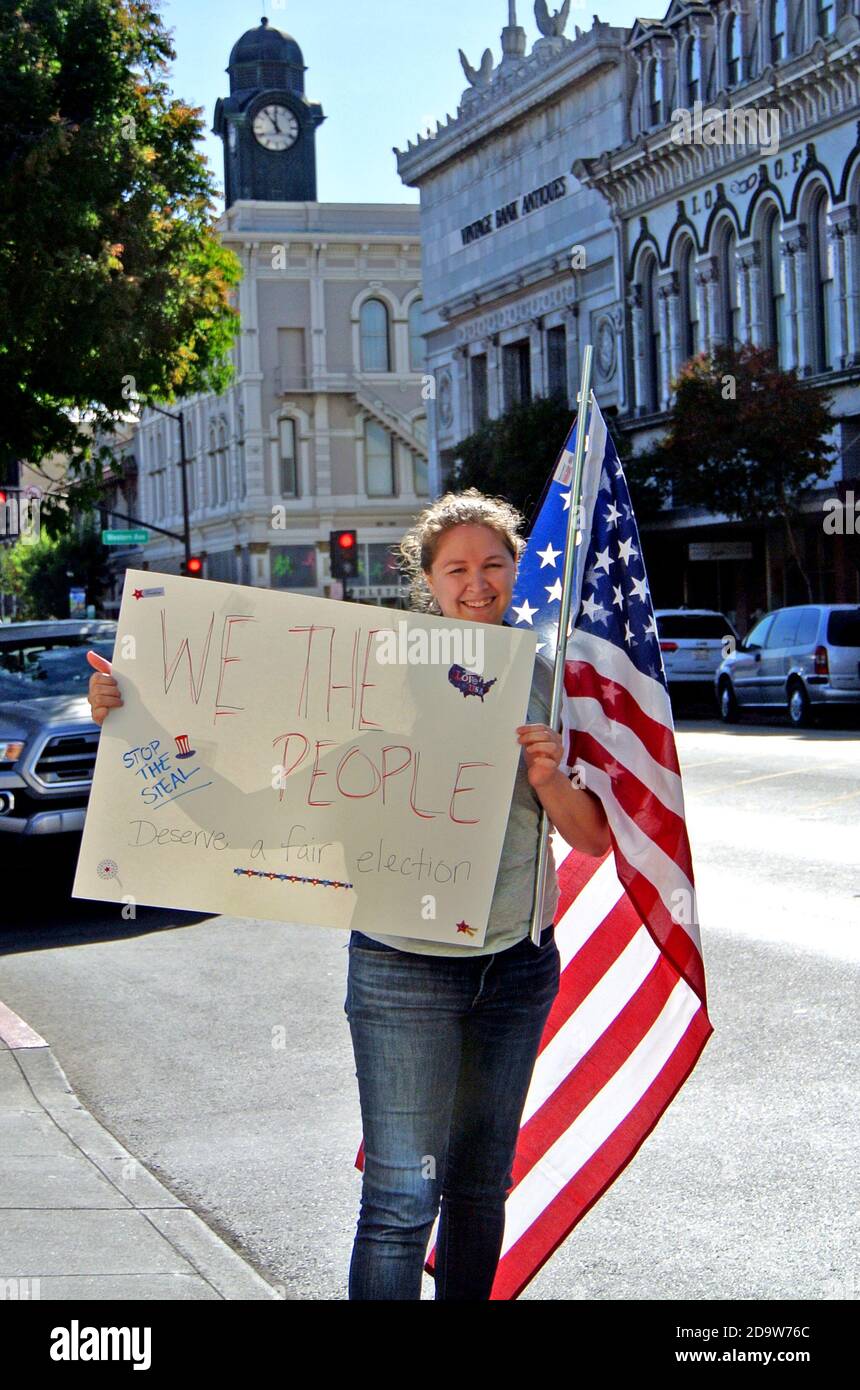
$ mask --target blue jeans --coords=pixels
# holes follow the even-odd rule
[[[380,944],[356,931],[350,932],[347,994],[344,1006],[352,1036],[365,1148],[361,1202],[349,1273],[349,1300],[418,1300],[431,1227],[439,1214],[435,1260],[435,1298],[451,1301],[488,1300],[502,1248],[506,1202],[522,1115],[544,1027],[559,988],[560,960],[552,926],[544,929],[541,947],[527,938],[500,953],[462,958],[409,953]]]

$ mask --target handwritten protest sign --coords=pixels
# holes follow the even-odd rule
[[[372,931],[462,945],[483,946],[520,753],[515,728],[525,721],[536,646],[533,632],[143,571],[127,570],[112,666],[124,700],[103,725],[72,896]]]

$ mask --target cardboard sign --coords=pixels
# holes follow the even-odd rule
[[[521,749],[515,727],[525,722],[536,648],[534,632],[143,571],[127,570],[112,665],[124,702],[103,724],[72,896],[345,928],[465,945],[483,946]]]

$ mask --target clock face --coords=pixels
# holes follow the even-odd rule
[[[298,140],[299,124],[295,115],[285,106],[273,103],[261,108],[254,117],[252,129],[257,140],[265,149],[278,152],[288,149]]]

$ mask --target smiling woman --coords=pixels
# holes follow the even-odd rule
[[[603,810],[589,792],[573,788],[561,768],[562,738],[549,726],[551,667],[538,654],[525,725],[498,729],[498,740],[517,737],[522,749],[483,947],[468,947],[469,922],[457,922],[458,944],[388,935],[398,924],[380,921],[380,934],[351,932],[345,1008],[352,1036],[362,1113],[364,1162],[362,1198],[349,1275],[349,1299],[419,1299],[428,1238],[439,1213],[435,1274],[437,1300],[489,1300],[504,1234],[506,1196],[522,1114],[544,1027],[559,987],[560,959],[552,925],[560,893],[551,854],[541,903],[541,944],[532,943],[530,929],[541,810],[585,852],[604,853]],[[412,609],[474,624],[504,624],[525,543],[518,533],[524,519],[507,501],[470,490],[444,495],[423,511],[400,543],[400,557],[411,578]],[[413,872],[415,861],[400,864],[380,846],[367,853],[359,870]],[[428,1176],[427,1155],[441,1156],[438,1168]],[[435,897],[429,891],[421,901],[435,916]]]

